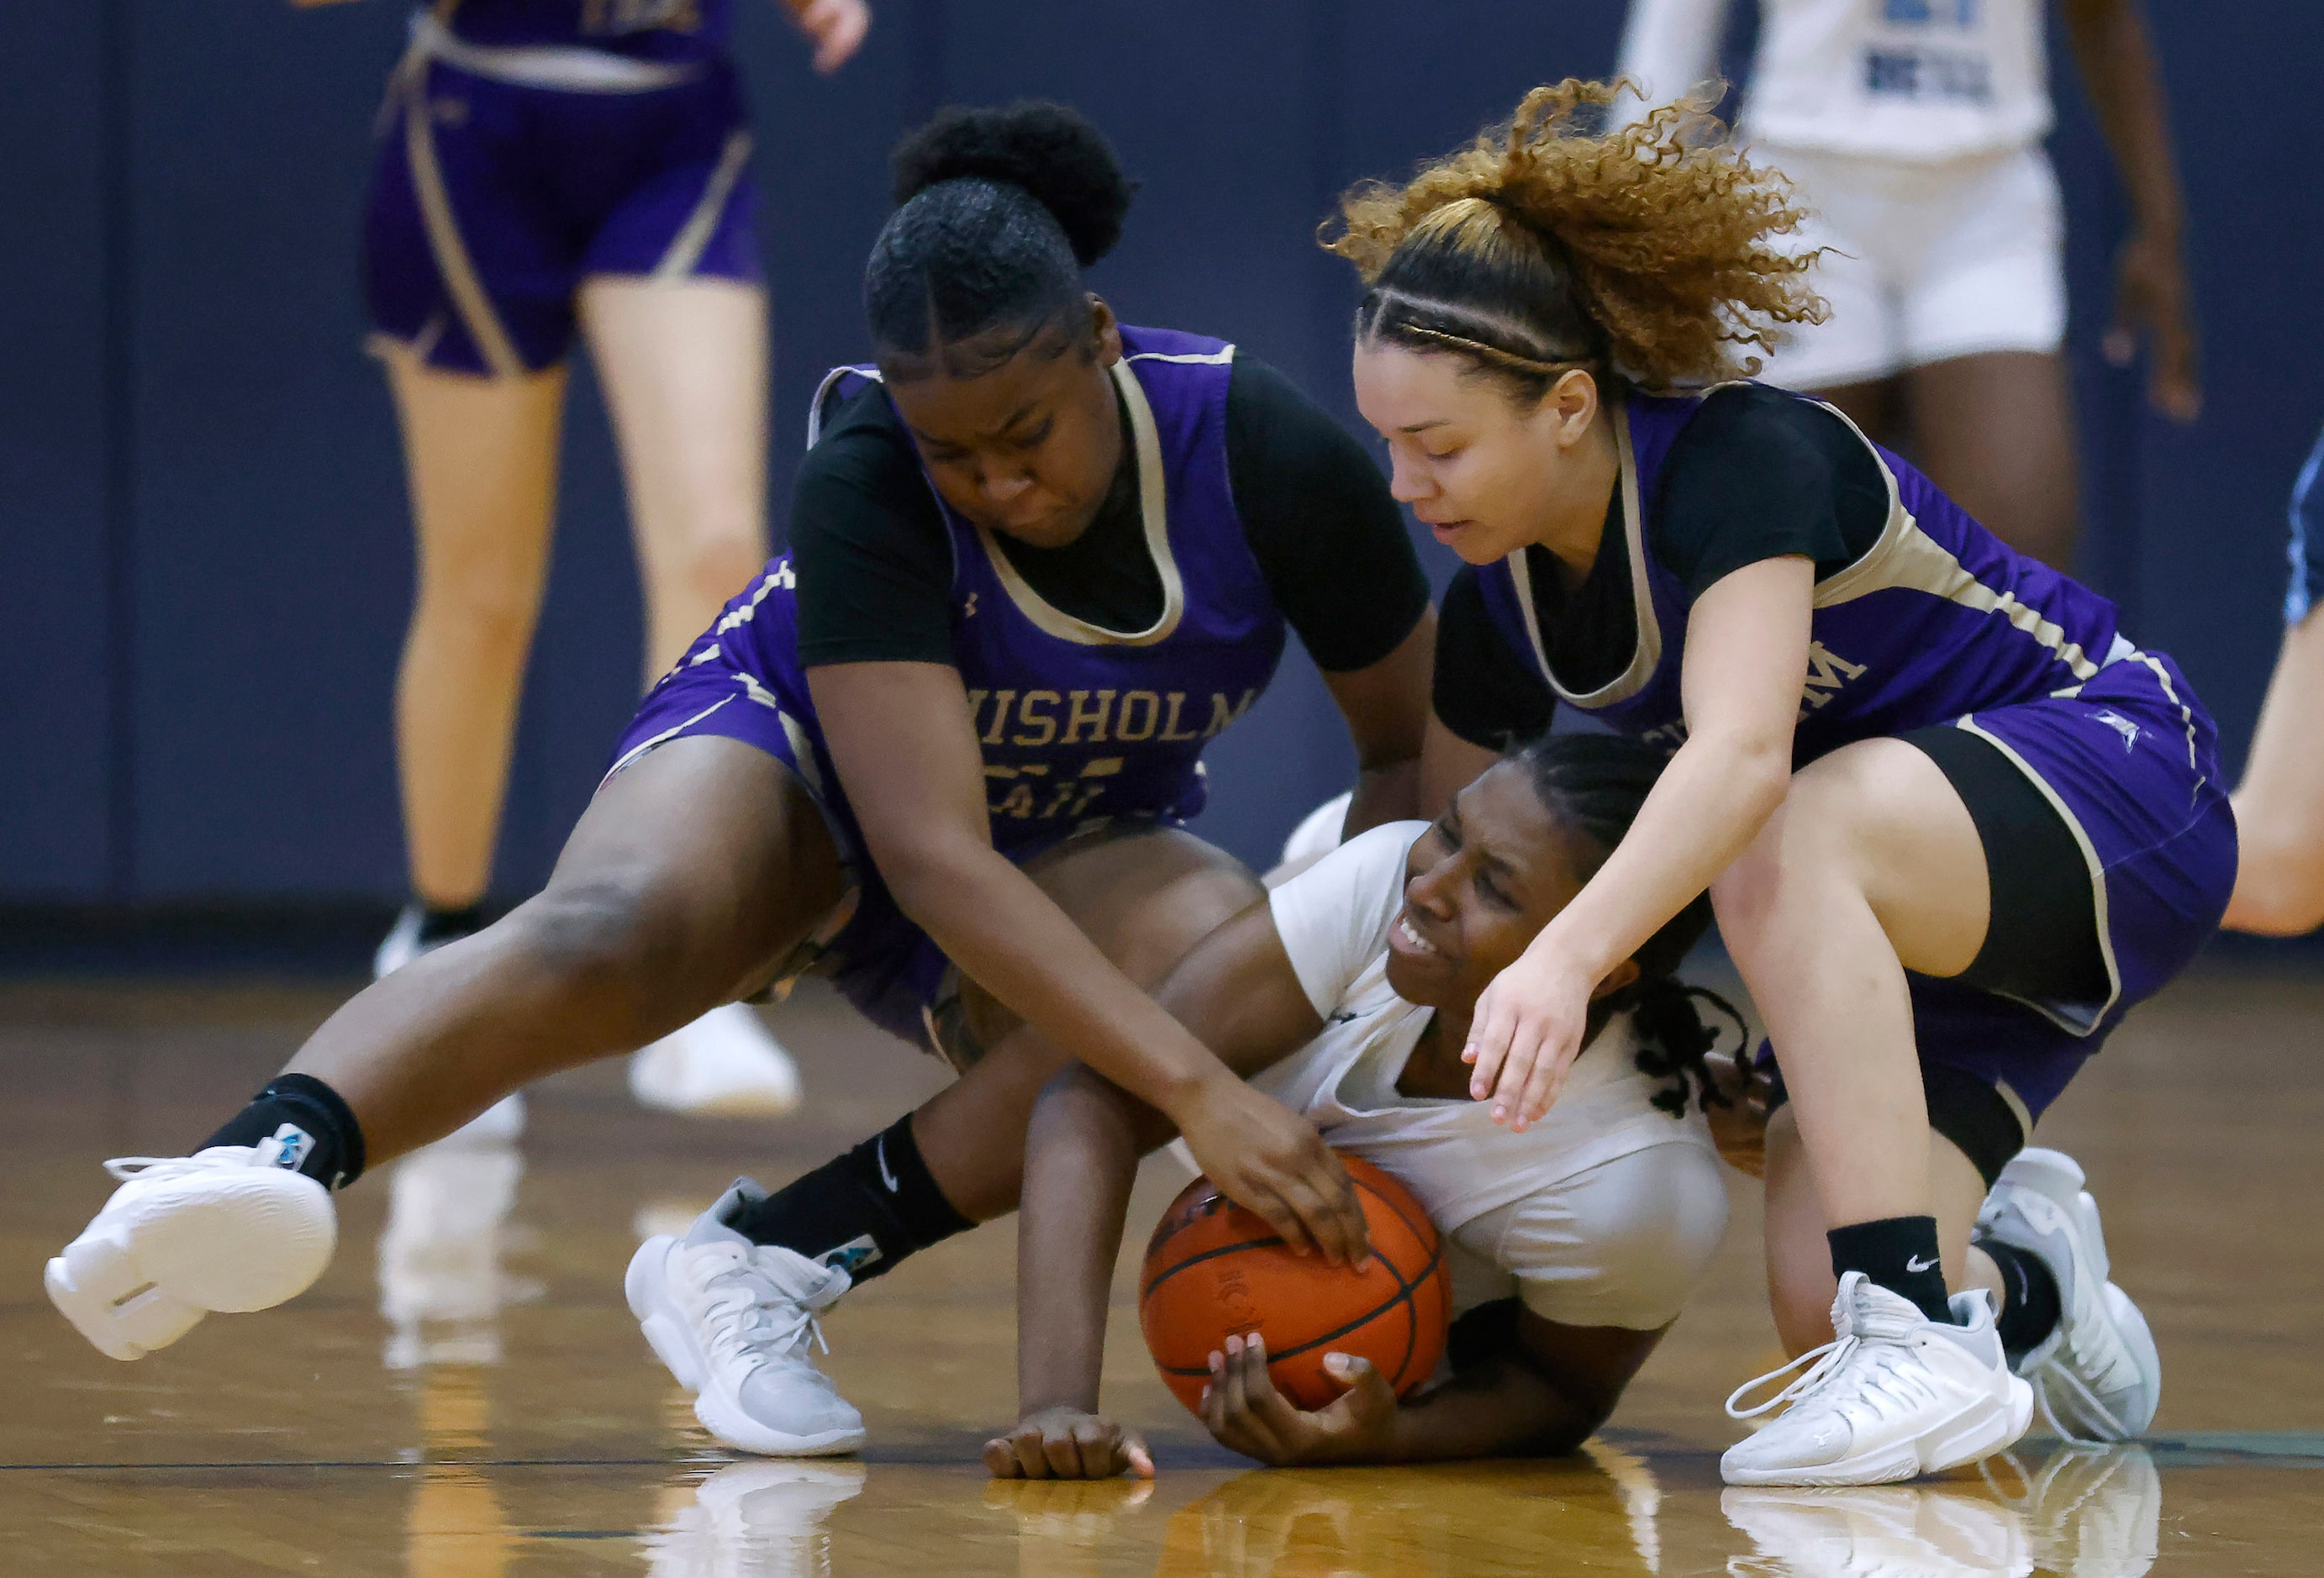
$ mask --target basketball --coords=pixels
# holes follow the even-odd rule
[[[1208,1356],[1233,1335],[1263,1338],[1274,1384],[1293,1405],[1308,1411],[1323,1408],[1345,1389],[1328,1377],[1322,1361],[1331,1352],[1369,1359],[1399,1397],[1431,1376],[1444,1349],[1450,1314],[1449,1278],[1437,1233],[1412,1195],[1397,1179],[1367,1161],[1342,1154],[1368,1223],[1372,1260],[1362,1271],[1295,1254],[1263,1219],[1228,1200],[1206,1178],[1198,1177],[1171,1203],[1150,1239],[1140,1274],[1140,1325],[1164,1382],[1190,1411],[1197,1411],[1209,1375]]]

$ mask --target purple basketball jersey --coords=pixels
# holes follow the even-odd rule
[[[434,0],[432,14],[462,41],[492,49],[552,45],[580,46],[638,59],[675,64],[709,60],[725,47],[733,24],[732,0]]]
[[[2110,657],[2119,656],[2113,603],[2040,563],[2014,553],[1900,456],[1873,445],[1889,482],[1888,524],[1869,554],[1817,587],[1794,756],[1803,765],[1841,746],[2049,694],[2092,679]],[[1651,552],[1646,537],[1672,444],[1702,403],[1702,396],[1666,398],[1633,394],[1617,409],[1615,432],[1622,454],[1622,518],[1639,636],[1628,667],[1611,683],[1584,695],[1568,691],[1551,671],[1535,619],[1531,584],[1522,553],[1476,572],[1495,626],[1518,653],[1530,655],[1561,700],[1631,734],[1676,750],[1687,730],[1679,698],[1679,666],[1686,647],[1687,591]]]
[[[1025,860],[1083,829],[1121,820],[1173,822],[1195,815],[1204,803],[1201,750],[1246,711],[1273,677],[1286,629],[1233,503],[1226,459],[1224,413],[1234,351],[1223,342],[1159,330],[1124,327],[1125,360],[1112,374],[1130,420],[1147,541],[1164,584],[1165,608],[1145,631],[1102,631],[1045,602],[1014,570],[990,536],[949,509],[953,649],[981,743],[993,844],[1012,860]],[[796,644],[798,582],[788,555],[779,556],[648,697],[615,748],[615,770],[670,739],[704,735],[738,739],[783,760],[816,798],[853,873],[853,915],[827,950],[835,984],[874,1023],[913,1040],[948,968],[944,954],[896,905],[872,865],[824,739]],[[824,410],[877,374],[868,368],[839,368],[825,380],[810,424],[810,444]]]
[[[1204,803],[1200,752],[1250,707],[1274,675],[1286,628],[1235,510],[1226,462],[1224,417],[1233,347],[1199,335],[1123,326],[1124,361],[1113,371],[1134,439],[1147,541],[1164,584],[1165,607],[1145,631],[1103,631],[1050,605],[1017,573],[991,535],[938,501],[950,529],[953,553],[953,646],[982,748],[996,847],[1047,843],[1086,821],[1122,816],[1191,818]],[[816,399],[817,418],[877,373],[847,367],[830,374]]]

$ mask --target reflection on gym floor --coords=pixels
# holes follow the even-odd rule
[[[1728,1489],[1720,1499],[1723,1515],[1757,1546],[1757,1558],[1738,1558],[1735,1572],[1821,1578],[1830,1574],[1912,1574],[1918,1578],[2024,1578],[2038,1570],[2073,1578],[2134,1578],[2147,1572],[2156,1559],[2162,1500],[2160,1478],[2147,1449],[2133,1445],[2101,1450],[2059,1447],[2006,1454],[1982,1465],[1984,1474],[1935,1484],[1820,1490]]]

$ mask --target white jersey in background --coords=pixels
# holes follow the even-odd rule
[[[2026,147],[2044,136],[2052,125],[2043,8],[2038,0],[1762,0],[1759,39],[1738,124],[1747,138],[1794,148],[1928,163]],[[1640,82],[1650,103],[1667,103],[1713,74],[1730,0],[1633,0],[1621,49],[1620,71]]]
[[[1728,1203],[1720,1163],[1699,1111],[1676,1118],[1651,1103],[1669,1085],[1637,1069],[1628,1020],[1619,1015],[1581,1053],[1562,1096],[1542,1121],[1519,1133],[1493,1124],[1489,1103],[1401,1096],[1395,1085],[1434,1011],[1402,1001],[1387,983],[1388,933],[1402,906],[1406,855],[1428,824],[1414,821],[1379,827],[1342,846],[1271,893],[1271,914],[1296,974],[1326,1027],[1306,1046],[1252,1082],[1311,1119],[1334,1147],[1376,1162],[1412,1190],[1448,1243],[1455,1313],[1515,1295],[1541,1317],[1561,1324],[1656,1329],[1674,1319],[1724,1232]]]

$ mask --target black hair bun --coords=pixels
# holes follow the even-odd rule
[[[963,178],[981,178],[1016,186],[1029,193],[1057,220],[1078,262],[1086,268],[1103,257],[1117,243],[1137,186],[1125,176],[1111,145],[1091,123],[1073,108],[1050,101],[1020,101],[1005,108],[954,107],[943,110],[899,144],[892,157],[894,199],[900,205],[938,182]]]

